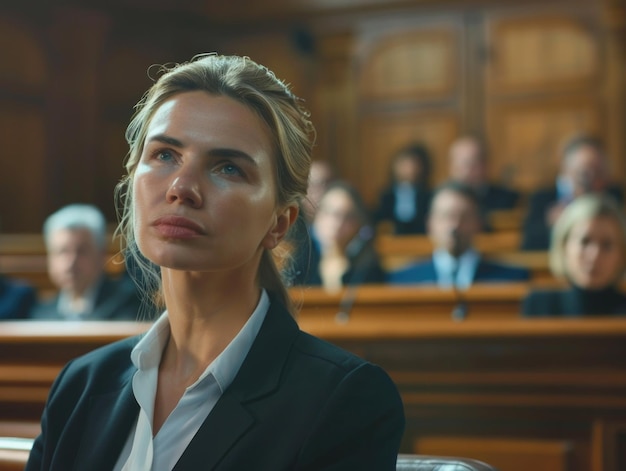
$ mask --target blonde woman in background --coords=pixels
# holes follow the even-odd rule
[[[524,301],[522,311],[525,316],[564,316],[573,317],[589,315],[626,315],[626,295],[621,288],[626,270],[626,215],[613,199],[607,196],[595,194],[589,194],[577,198],[564,209],[553,229],[550,251],[550,264],[553,274],[567,282],[569,287],[562,289],[532,291]]]

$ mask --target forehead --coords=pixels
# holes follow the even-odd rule
[[[213,95],[203,91],[191,91],[177,94],[169,98],[157,108],[148,124],[146,140],[155,135],[165,134],[182,139],[192,139],[200,143],[209,145],[235,147],[250,153],[259,148],[270,152],[272,148],[271,132],[266,123],[248,106],[232,98],[221,95]]]
[[[78,245],[90,244],[95,243],[95,239],[91,231],[85,227],[75,227],[71,228],[60,228],[55,230],[50,234],[49,243],[53,246],[65,245],[69,244]]]
[[[583,219],[575,223],[569,233],[577,236],[588,235],[594,237],[598,237],[618,239],[622,237],[620,225],[618,223],[614,218],[605,215],[603,216],[595,216]]]
[[[597,164],[603,161],[603,157],[601,153],[598,149],[588,145],[584,145],[574,150],[567,156],[566,163],[570,166],[580,166],[592,164]]]
[[[433,200],[432,205],[433,212],[458,210],[461,211],[465,211],[474,210],[474,203],[468,198],[462,194],[452,190],[442,190],[437,194]]]
[[[450,152],[450,156],[453,161],[477,160],[480,156],[480,148],[479,144],[475,140],[467,139],[456,143],[453,145]]]
[[[344,207],[348,206],[353,207],[354,203],[348,192],[340,188],[334,188],[325,193],[321,201],[320,200],[320,205],[324,205],[326,207]]]

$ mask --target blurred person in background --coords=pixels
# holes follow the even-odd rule
[[[348,284],[379,283],[384,281],[385,276],[374,247],[373,229],[369,221],[367,210],[358,191],[348,183],[336,180],[328,186],[319,203],[319,207],[312,224],[310,268],[306,277],[296,279],[295,284],[314,285],[321,285],[329,291],[335,291]],[[306,261],[296,260],[296,265],[306,263]]]
[[[329,162],[322,160],[312,160],[307,189],[307,193],[301,204],[301,209],[302,215],[308,224],[312,223],[318,208],[320,200],[329,184],[336,179],[336,172]]]
[[[578,197],[564,209],[554,225],[549,255],[551,269],[554,276],[567,282],[568,287],[559,289],[539,289],[531,291],[523,303],[522,312],[524,316],[565,316],[574,317],[590,315],[626,314],[626,295],[621,288],[626,270],[626,216],[613,199],[605,195],[589,194]]]
[[[522,250],[548,250],[550,243],[550,235],[552,227],[565,207],[578,196],[590,193],[605,194],[615,199],[619,204],[623,204],[623,191],[618,185],[611,181],[609,169],[609,164],[602,141],[592,136],[581,136],[573,138],[567,142],[563,149],[559,173],[554,186],[538,190],[530,196],[528,211],[523,224],[522,242],[521,246]]]
[[[425,234],[426,216],[430,202],[431,194],[430,184],[431,158],[428,149],[422,144],[417,143],[406,146],[395,153],[391,162],[389,186],[381,192],[373,217],[376,227],[382,222],[390,222],[393,234]]]
[[[36,302],[36,291],[31,285],[23,281],[9,278],[4,276],[0,276],[0,320],[4,320],[23,319],[28,317]]]
[[[479,200],[472,188],[459,182],[449,181],[437,188],[433,197],[428,218],[428,234],[434,248],[431,259],[416,262],[389,274],[388,281],[392,284],[436,284],[443,288],[450,288],[454,287],[464,289],[477,282],[503,282],[526,281],[531,276],[526,269],[505,265],[485,260],[474,248],[474,238],[482,230],[482,220]]]
[[[58,290],[58,294],[51,299],[39,301],[30,315],[32,319],[83,320],[136,320],[140,312],[141,301],[134,283],[127,277],[113,278],[105,272],[106,261],[109,256],[105,218],[99,209],[92,205],[80,204],[73,204],[61,208],[46,219],[43,229],[47,253],[48,273],[51,280]]]
[[[296,261],[291,264],[293,269],[288,277],[290,283],[300,284],[305,280],[312,276],[310,272],[318,269],[312,265],[313,253],[311,227],[319,206],[319,202],[330,183],[336,179],[336,172],[329,162],[322,160],[312,160],[306,195],[300,203],[300,211],[297,219],[286,238],[285,243],[291,253],[291,258]]]
[[[500,210],[510,210],[516,208],[520,201],[520,193],[508,187],[490,181],[488,153],[485,143],[475,136],[468,135],[460,137],[451,144],[449,151],[449,179],[466,185],[473,189],[477,196],[482,214],[486,225],[490,212]]]

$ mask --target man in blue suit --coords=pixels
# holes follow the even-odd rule
[[[428,234],[434,245],[433,255],[429,260],[418,262],[389,274],[388,281],[393,284],[436,284],[443,288],[449,288],[455,286],[460,289],[467,288],[472,284],[478,282],[506,282],[527,281],[530,277],[529,271],[523,268],[508,266],[484,260],[473,247],[473,237],[482,230],[482,221],[479,200],[474,191],[468,186],[458,182],[450,181],[437,189],[433,197],[428,218]]]

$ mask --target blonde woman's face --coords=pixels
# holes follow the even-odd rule
[[[591,219],[583,220],[573,226],[566,240],[564,249],[566,274],[573,283],[582,288],[595,290],[607,287],[615,283],[624,269],[626,262],[620,227],[616,221],[609,217],[596,217]]]
[[[135,210],[134,226],[137,242],[143,254],[154,263],[162,267],[191,271],[228,271],[234,273],[255,273],[263,250],[274,248],[289,227],[291,212],[277,208],[272,137],[268,128],[254,112],[231,98],[194,91],[175,95],[158,108],[149,125],[142,155],[133,178]]]

